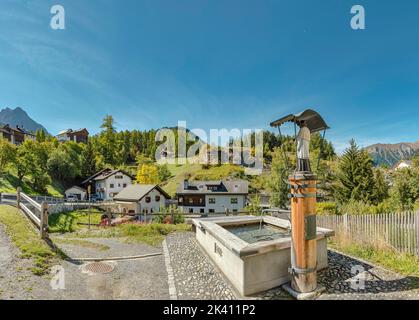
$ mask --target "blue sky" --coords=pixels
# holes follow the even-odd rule
[[[112,114],[116,120],[118,129],[145,129],[176,125],[178,120],[186,120],[189,128],[268,128],[269,122],[289,112],[298,112],[310,107],[319,111],[333,129],[327,134],[338,150],[342,150],[352,136],[363,146],[378,142],[417,141],[419,137],[419,3],[413,0],[391,1],[305,0],[270,1],[226,0],[152,0],[148,1],[132,0],[63,0],[47,1],[1,0],[0,5],[0,108],[20,106],[52,133],[68,128],[86,127],[93,133],[98,131],[101,120],[105,114]],[[350,8],[356,4],[364,5],[366,12],[366,30],[355,31],[350,28]],[[66,30],[50,29],[50,7],[54,4],[62,4],[66,11]]]

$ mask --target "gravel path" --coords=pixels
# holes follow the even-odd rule
[[[4,228],[0,224],[0,299],[40,299],[44,300],[69,299],[85,300],[92,299],[169,299],[169,291],[167,281],[167,274],[163,256],[158,256],[136,260],[110,262],[115,267],[112,272],[105,274],[95,274],[82,272],[83,265],[61,260],[60,266],[64,269],[65,281],[65,290],[58,289],[53,290],[50,284],[51,276],[36,277],[29,269],[33,266],[32,260],[21,259],[19,251],[9,240],[4,232]],[[94,239],[99,243],[105,243],[110,246],[109,252],[122,255],[120,244],[124,249],[127,244],[110,242],[105,239]],[[93,249],[80,247],[76,249],[66,245],[67,250],[82,255],[92,254],[96,256],[109,250],[98,250],[92,253]],[[132,249],[137,255],[161,251],[161,249],[148,246],[135,244]],[[89,253],[83,252],[85,248]]]
[[[4,226],[0,224],[0,299],[15,299],[22,300],[53,297],[50,294],[49,280],[46,278],[36,276],[29,270],[34,266],[32,260],[20,258],[20,251],[12,245],[5,233]]]
[[[123,241],[123,239],[119,240],[115,238],[89,238],[77,239],[59,236],[52,237],[53,242],[71,258],[87,258],[91,257],[96,258],[123,257],[121,256],[133,256],[156,253],[162,252],[162,246],[154,247],[141,243],[128,243]],[[97,244],[97,248],[88,245],[89,244]],[[82,244],[77,243],[78,242],[70,243],[73,241],[83,241]],[[83,243],[88,243],[84,246]]]
[[[319,272],[318,277],[319,283],[326,287],[326,292],[318,298],[320,299],[419,299],[419,279],[405,277],[384,269],[341,254],[334,251],[329,251],[329,268]],[[228,281],[224,278],[200,247],[195,238],[193,232],[171,234],[166,239],[170,254],[172,268],[174,272],[175,284],[179,299],[227,299],[244,298],[235,293]],[[245,299],[283,300],[292,298],[281,288],[276,288]],[[356,277],[365,277],[364,288],[360,290],[352,290],[351,286],[357,273],[351,274],[352,266],[362,267],[365,271],[361,273]]]

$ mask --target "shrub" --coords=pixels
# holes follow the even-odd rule
[[[332,202],[318,202],[316,205],[316,210],[318,215],[334,215],[339,214],[337,204]]]

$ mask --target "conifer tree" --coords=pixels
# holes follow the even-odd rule
[[[96,155],[95,151],[91,142],[89,141],[82,153],[81,158],[81,176],[85,178],[91,176],[96,173],[97,169],[96,162]]]
[[[353,139],[350,142],[350,146],[344,153],[339,161],[338,170],[336,177],[335,196],[339,203],[345,203],[351,200],[361,201],[368,203],[374,201],[374,195],[375,183],[373,169],[373,163],[371,158],[365,150],[360,150]]]

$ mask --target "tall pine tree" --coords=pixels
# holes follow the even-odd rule
[[[337,176],[336,174],[335,196],[338,202],[345,203],[351,200],[360,201],[369,203],[374,201],[375,192],[375,182],[373,168],[373,163],[371,158],[365,150],[360,150],[353,139],[350,142],[350,147],[346,149],[339,162]]]
[[[91,142],[89,141],[86,147],[83,151],[81,157],[81,174],[83,178],[89,177],[96,173],[97,169],[96,162],[96,155],[95,151]]]

